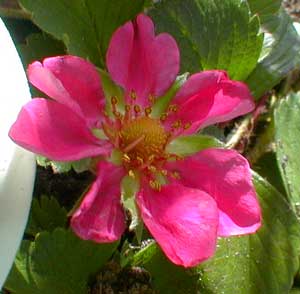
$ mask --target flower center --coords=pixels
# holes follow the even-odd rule
[[[157,158],[161,156],[164,152],[165,147],[168,139],[168,136],[164,129],[159,120],[155,119],[145,116],[141,116],[123,125],[120,134],[121,143],[120,145],[122,150],[132,159],[136,159],[140,158],[145,162],[152,158]]]
[[[158,119],[151,117],[153,101],[153,96],[149,96],[150,106],[146,107],[142,107],[136,103],[136,94],[132,91],[130,103],[125,105],[124,112],[118,111],[118,101],[117,97],[111,97],[111,110],[114,117],[105,116],[105,120],[101,123],[103,132],[116,148],[116,150],[121,152],[123,166],[128,172],[129,176],[135,177],[135,171],[141,172],[144,177],[148,179],[150,187],[158,191],[162,184],[170,177],[177,179],[181,176],[176,171],[170,172],[164,169],[165,162],[171,159],[180,160],[179,156],[167,153],[165,149],[174,134],[178,135],[183,130],[187,129],[190,125],[188,124],[183,125],[181,121],[179,120],[172,124],[170,130],[166,131],[162,124],[171,113],[177,112],[177,105],[170,105],[166,112],[161,115]]]

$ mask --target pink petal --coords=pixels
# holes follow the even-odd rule
[[[95,67],[90,63],[81,58],[74,56],[57,56],[59,57],[46,58],[43,63],[37,62],[32,63],[28,68],[28,75],[31,83],[50,97],[68,106],[85,118],[90,126],[93,126],[102,116],[102,112],[104,108],[104,96],[99,75]]]
[[[135,91],[137,95],[137,103],[146,107],[149,103],[148,99],[150,94],[157,97],[162,95],[171,85],[174,81],[179,71],[179,51],[175,40],[170,35],[165,33],[155,36],[153,22],[148,16],[142,14],[137,17],[135,22],[128,22],[117,30],[112,37],[106,57],[108,69],[114,81],[120,85],[126,90],[127,94],[131,91]]]
[[[54,101],[41,98],[35,98],[26,104],[21,110],[16,121],[12,126],[9,133],[10,138],[21,146],[35,153],[45,156],[51,160],[66,161],[76,160],[88,157],[99,155],[109,154],[111,147],[106,141],[102,141],[94,137],[89,130],[84,119],[79,116],[68,107]]]
[[[214,198],[217,203],[219,210],[219,225],[218,236],[224,236],[239,235],[253,233],[261,226],[261,213],[259,203],[251,179],[251,174],[249,165],[246,159],[233,150],[213,149],[207,149],[192,156],[188,157],[183,160],[168,163],[168,169],[179,172],[181,177],[180,182],[186,186],[203,190]]]
[[[122,167],[117,167],[111,163],[101,161],[98,165],[98,169],[97,178],[88,191],[78,209],[76,210],[71,219],[71,226],[74,232],[81,238],[87,240],[92,240],[96,242],[112,242],[120,238],[125,229],[125,215],[120,200],[120,182],[125,173]]]
[[[204,260],[212,256],[215,250],[218,224],[218,213],[215,201],[207,194],[201,190],[189,188],[177,184],[165,185],[159,192],[149,188],[146,183],[137,196],[137,203],[139,207],[143,221],[166,255],[173,263],[187,267],[195,266]]]
[[[170,126],[175,120],[181,120],[182,124],[191,124],[191,127],[184,133],[191,133],[196,132],[199,128],[212,124],[229,120],[254,110],[254,103],[250,92],[247,86],[240,82],[230,80],[224,71],[211,70],[209,71],[204,71],[190,76],[174,98],[172,104],[178,105],[178,111],[171,116],[169,118],[166,122],[166,126]]]

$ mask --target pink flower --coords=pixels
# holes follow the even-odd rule
[[[240,82],[230,80],[225,72],[216,70],[206,71],[191,75],[178,92],[165,112],[158,119],[151,115],[155,101],[170,88],[179,71],[179,51],[175,40],[166,33],[155,36],[152,20],[144,15],[139,15],[134,22],[128,22],[114,33],[106,57],[108,70],[114,82],[123,88],[125,105],[121,111],[121,97],[111,97],[110,106],[114,115],[109,117],[104,113],[105,100],[99,75],[95,67],[83,59],[73,56],[63,56],[44,59],[43,64],[35,62],[28,67],[28,75],[31,83],[52,99],[36,98],[23,107],[9,134],[16,143],[36,153],[57,161],[69,161],[94,156],[100,158],[97,168],[97,177],[71,220],[71,227],[81,238],[102,242],[111,242],[120,238],[125,229],[125,218],[120,196],[120,182],[125,175],[136,175],[140,180],[140,188],[135,199],[141,218],[168,258],[176,264],[186,267],[194,266],[213,255],[215,250],[217,237],[254,233],[261,226],[261,212],[252,183],[248,161],[235,151],[211,148],[183,159],[167,153],[166,147],[175,137],[194,133],[206,125],[226,121],[253,110],[254,104],[247,86]],[[109,161],[112,150],[118,150],[122,158],[119,166]],[[106,136],[102,139],[95,135],[101,129]]]

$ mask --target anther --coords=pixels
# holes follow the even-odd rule
[[[116,105],[118,102],[117,98],[114,96],[112,96],[111,99],[111,103],[112,105]]]
[[[136,92],[132,91],[130,92],[130,96],[132,100],[136,100],[137,97]]]
[[[153,154],[149,156],[148,161],[151,162],[155,159],[155,154],[154,156]]]
[[[174,104],[170,105],[169,104],[168,111],[168,112],[172,112],[176,113],[178,110],[178,105]]]
[[[155,99],[153,95],[151,93],[148,98],[149,102],[152,104],[153,104]]]
[[[160,117],[160,119],[162,122],[166,120],[167,116],[166,112],[165,114],[164,112]]]
[[[191,127],[191,123],[186,123],[183,128],[186,130],[190,128]]]
[[[152,108],[151,107],[147,107],[147,109],[146,107],[144,111],[146,116],[149,116],[151,114],[152,110]]]
[[[176,179],[180,179],[181,177],[179,173],[179,172],[176,171],[171,173],[172,177]]]
[[[176,129],[180,128],[182,125],[181,121],[179,120],[178,120],[176,121],[172,124],[172,126],[175,130]]]
[[[150,166],[147,167],[147,168],[150,172],[155,173],[157,170],[155,166],[150,165]]]
[[[129,176],[133,178],[135,178],[135,174],[134,174],[133,170],[129,170],[128,173]]]
[[[113,113],[116,118],[121,118],[122,116],[120,112],[115,110],[114,109]]]
[[[141,109],[139,105],[134,105],[134,109],[135,113],[140,113]]]
[[[167,176],[168,172],[167,170],[164,169],[160,170],[160,171],[162,175]]]
[[[160,191],[161,189],[161,185],[158,181],[154,180],[150,180],[149,183],[151,188],[154,190]]]
[[[125,110],[126,112],[130,112],[131,108],[131,105],[127,104],[125,106]]]
[[[144,160],[140,157],[138,155],[136,159],[139,165],[143,165],[144,164]]]
[[[128,163],[132,160],[130,158],[125,152],[122,157],[123,161],[127,162]]]

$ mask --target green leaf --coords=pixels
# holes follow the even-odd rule
[[[49,197],[42,195],[40,199],[34,198],[31,207],[29,219],[26,230],[26,233],[34,236],[38,233],[44,231],[52,231],[58,227],[65,227],[67,223],[67,213],[66,209],[60,206],[57,200],[53,197]]]
[[[232,79],[245,80],[255,67],[262,48],[263,36],[259,34],[259,23],[257,17],[249,17],[249,9],[246,1],[234,0],[163,0],[158,2],[150,13],[153,18],[157,28],[161,32],[165,31],[171,33],[176,39],[179,45],[181,54],[181,68],[182,72],[196,72],[202,69],[222,69],[227,70]]]
[[[271,184],[281,193],[282,193],[285,197],[286,193],[281,175],[276,161],[276,156],[275,152],[270,151],[263,154],[257,161],[253,166],[252,168]]]
[[[281,101],[275,111],[274,118],[275,116],[275,132],[277,161],[284,183],[289,200],[300,217],[300,173],[299,175],[300,167],[300,158],[299,154],[300,146],[300,93],[292,94],[285,99]]]
[[[98,244],[77,238],[72,232],[61,229],[56,229],[53,233],[45,232],[38,234],[34,242],[24,241],[17,255],[12,269],[6,282],[5,287],[14,294],[86,294],[88,281],[90,277],[100,270],[103,265],[107,262],[118,245],[117,243],[109,244]]]
[[[41,29],[57,38],[65,43],[69,54],[77,55],[88,59],[97,65],[104,67],[105,61],[105,55],[107,47],[112,34],[117,28],[128,20],[134,18],[143,8],[144,0],[47,0],[19,0],[21,5],[30,12],[34,23],[38,25]]]
[[[263,225],[256,234],[241,237],[221,238],[218,243],[216,255],[210,260],[199,266],[198,270],[200,274],[200,293],[219,294],[217,293],[230,294],[234,293],[245,294],[268,293],[277,294],[288,293],[292,286],[294,276],[298,269],[299,265],[299,261],[298,257],[300,248],[300,226],[295,215],[282,195],[258,175],[254,173],[253,178],[257,193],[258,193],[263,214]]]
[[[160,249],[156,244],[157,243],[152,243],[142,250],[135,255],[132,262],[134,266],[139,266],[144,268],[149,271],[152,277],[153,286],[159,293],[168,294],[193,294],[197,293],[197,283],[198,277],[195,273],[190,270],[186,270],[182,267],[177,266],[170,262],[165,256]]]
[[[222,143],[215,138],[207,135],[192,135],[188,136],[182,136],[178,137],[173,140],[168,144],[166,148],[167,152],[181,156],[186,156],[191,155],[197,152],[207,148],[216,147],[222,147],[223,145]]]
[[[300,294],[300,289],[298,288],[294,288],[288,293],[291,294]]]
[[[90,158],[85,158],[77,161],[63,162],[53,161],[49,159],[42,156],[37,156],[37,163],[41,166],[46,167],[51,166],[53,170],[54,173],[64,173],[68,172],[73,168],[75,172],[80,173],[86,171],[91,167],[92,159]]]
[[[258,14],[261,21],[263,23],[270,17],[271,17],[276,13],[277,13],[281,5],[282,0],[247,0],[248,3],[251,11],[254,14]]]
[[[256,67],[246,81],[252,91],[253,95],[258,98],[262,96],[265,92],[269,90],[279,83],[291,70],[300,65],[300,38],[294,27],[291,19],[282,8],[278,13],[263,18],[262,28],[266,33],[263,51],[264,53]],[[263,1],[270,3],[271,0],[267,1]]]

